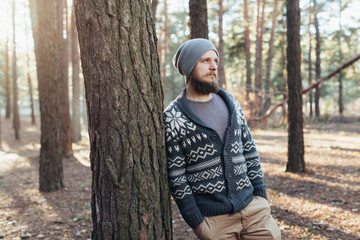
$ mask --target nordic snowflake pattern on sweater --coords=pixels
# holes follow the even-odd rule
[[[218,92],[228,107],[230,115],[231,123],[227,131],[227,135],[223,143],[215,130],[208,126],[192,112],[186,101],[185,90],[164,112],[166,146],[167,150],[169,185],[173,197],[176,202],[183,217],[190,227],[194,228],[203,221],[203,217],[236,212],[244,208],[252,199],[255,194],[266,198],[265,185],[263,181],[263,173],[260,166],[260,160],[255,145],[248,128],[240,105],[232,95],[222,90]]]

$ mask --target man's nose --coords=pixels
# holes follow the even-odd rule
[[[216,70],[218,66],[217,67],[217,62],[213,61],[211,61],[210,68],[210,69],[215,70]]]

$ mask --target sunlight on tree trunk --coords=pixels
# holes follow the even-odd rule
[[[72,100],[72,141],[77,142],[81,140],[81,135],[80,112],[80,76],[79,78],[80,70],[80,63],[78,45],[78,37],[76,31],[74,9],[71,15],[71,34],[70,32],[71,40],[71,51],[72,73],[72,95],[73,99]]]

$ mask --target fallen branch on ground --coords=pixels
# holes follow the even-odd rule
[[[326,76],[322,78],[318,79],[318,81],[314,83],[307,88],[302,90],[302,94],[304,94],[308,92],[317,87],[325,81],[331,78],[342,71],[344,69],[352,65],[352,64],[360,59],[360,55],[357,55],[340,66],[332,72]],[[270,115],[274,113],[277,108],[281,106],[285,107],[285,103],[287,102],[287,98],[281,102],[275,105],[266,112],[263,116],[255,118],[252,118],[248,120],[248,124],[251,125],[260,122],[265,121]]]

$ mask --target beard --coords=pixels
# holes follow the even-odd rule
[[[205,94],[216,93],[219,91],[218,80],[217,81],[217,76],[215,73],[215,80],[210,82],[209,81],[201,80],[199,78],[191,76],[189,80],[191,85],[195,91],[201,94]],[[212,75],[212,73],[207,73],[209,74],[204,75],[204,77]]]

